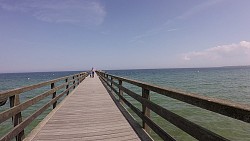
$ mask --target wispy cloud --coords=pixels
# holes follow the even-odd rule
[[[182,59],[186,61],[191,62],[203,61],[204,63],[208,62],[212,62],[216,63],[217,62],[224,63],[228,63],[238,61],[238,63],[245,63],[250,62],[250,42],[246,41],[241,41],[240,43],[236,44],[223,45],[206,49],[207,50],[200,51],[196,51],[185,53],[182,55]]]
[[[142,39],[147,37],[156,35],[162,32],[173,32],[178,30],[180,29],[174,28],[168,28],[164,26],[163,26],[149,30],[146,32],[142,34],[138,35],[134,37],[133,38],[133,39],[129,41],[130,43],[135,42],[141,42],[141,38]]]
[[[146,37],[153,36],[163,32],[170,32],[179,30],[179,28],[169,28],[169,27],[179,21],[187,19],[204,10],[207,9],[212,6],[218,4],[218,3],[224,1],[222,0],[208,0],[210,1],[203,2],[197,5],[195,5],[186,11],[185,11],[179,15],[176,16],[171,19],[169,19],[164,23],[143,33],[134,37],[133,38],[130,42],[137,42],[141,40]]]
[[[202,11],[207,9],[212,6],[217,4],[223,1],[224,0],[210,0],[208,1],[203,2],[200,4],[196,5],[193,7],[184,12],[180,15],[174,18],[176,20],[181,20],[186,19]]]
[[[66,23],[84,25],[99,25],[103,23],[106,14],[104,6],[99,2],[95,0],[87,0],[83,1],[79,0],[43,0],[39,1],[29,0],[23,0],[19,1],[13,0],[1,0],[0,3],[0,8],[9,11],[23,12],[29,14],[30,14],[37,19],[45,22],[58,23]]]

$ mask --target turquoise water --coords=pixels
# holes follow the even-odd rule
[[[12,73],[0,74],[0,91],[4,91],[7,90],[35,84],[46,81],[61,77],[78,73],[80,72],[73,71],[71,72],[45,72],[25,73]],[[43,100],[33,105],[22,112],[22,116],[23,120],[40,108],[50,100],[51,100],[51,95]],[[50,89],[50,86],[46,86],[41,88],[27,92],[20,94],[20,99],[21,103],[42,93]],[[26,128],[25,127],[25,132],[26,136],[43,118],[52,110],[52,107],[51,107],[45,111],[38,117]],[[0,124],[0,138],[5,134],[10,131],[13,127],[11,119],[8,120]],[[5,105],[0,107],[0,112],[9,109],[9,99]],[[55,84],[55,86],[58,86],[64,82],[60,82]],[[59,94],[64,90],[60,90],[56,92]],[[57,102],[59,103],[64,97]]]
[[[107,70],[108,73],[153,84],[168,88],[194,93],[210,97],[224,99],[245,104],[250,104],[250,67],[231,67],[229,68],[201,68],[179,69],[163,69],[141,70],[126,70],[112,71]],[[209,129],[210,130],[218,134],[231,140],[242,141],[250,141],[250,124],[249,124],[230,118],[192,106],[188,104],[169,98],[151,92],[151,100],[156,103],[175,113],[184,117],[189,120]],[[184,132],[152,112],[151,113],[152,119],[162,127],[166,131],[172,135],[176,140],[196,140]],[[141,89],[137,87],[128,84],[124,84],[127,88],[131,89],[138,94],[141,94]],[[130,100],[134,104],[140,109],[141,107],[140,103],[125,95],[126,99]],[[155,133],[151,132],[151,134],[155,140],[161,140]],[[141,122],[139,118],[129,109],[128,109],[137,120]]]
[[[120,70],[106,71],[112,74],[117,75],[153,84],[168,88],[172,88],[207,96],[224,99],[246,104],[250,104],[250,67],[236,67],[234,68],[206,68],[184,69],[165,69],[143,70]],[[154,93],[151,93],[151,100],[156,103],[172,111],[177,114],[182,116],[218,134],[231,140],[240,141],[250,141],[250,124],[239,121],[192,106]],[[42,72],[40,73],[24,73],[0,74],[0,91],[16,88],[41,82],[68,75],[74,74],[79,72]],[[165,130],[178,140],[196,140],[152,112],[151,113],[151,118]],[[37,95],[46,90],[50,89],[49,85],[40,89],[22,94],[21,99],[22,102]],[[51,111],[51,107],[35,120],[30,126],[25,129],[25,133],[27,134]],[[23,118],[27,117],[29,115],[48,100],[52,97],[47,98],[39,104],[33,106],[22,112]],[[0,124],[0,137],[11,129],[11,119],[5,122]],[[124,85],[139,94],[141,93],[141,89],[137,87],[126,84]],[[133,103],[140,109],[141,105],[130,97],[125,95],[125,97]],[[161,140],[155,133],[151,132],[152,137],[156,140]],[[0,112],[8,108],[9,104],[8,102],[5,106],[0,107]],[[129,110],[136,119],[140,122],[140,119],[130,110]]]

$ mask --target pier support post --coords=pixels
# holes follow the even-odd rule
[[[52,90],[55,86],[55,83],[51,83],[51,88]],[[56,100],[54,104],[53,102],[53,110],[56,106],[57,102]],[[54,92],[52,98],[52,99],[56,97],[56,92]]]
[[[142,113],[143,115],[148,117],[149,119],[150,117],[150,109],[145,106],[147,105],[142,104]],[[144,88],[142,88],[142,97],[148,100],[150,100],[149,90]],[[142,122],[143,129],[148,133],[150,133],[150,129],[148,125],[146,124],[144,120]]]
[[[10,104],[10,108],[11,108],[20,104],[20,100],[19,95],[16,95],[9,97]],[[14,127],[21,123],[22,121],[22,116],[20,111],[19,113],[18,113],[12,117],[12,120]],[[16,137],[16,141],[21,141],[24,137],[24,130],[22,130]]]

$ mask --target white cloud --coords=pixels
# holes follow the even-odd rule
[[[104,20],[106,14],[104,6],[101,5],[98,1],[94,0],[87,0],[83,1],[79,0],[44,0],[40,1],[28,0],[15,1],[17,0],[4,0],[0,1],[0,8],[10,11],[23,12],[29,14],[30,14],[37,19],[42,21],[56,23],[66,23],[75,24],[82,25],[80,24],[87,25],[101,25]]]
[[[200,51],[196,51],[185,53],[182,55],[182,59],[186,61],[187,62],[192,62],[193,64],[201,62],[205,64],[207,63],[211,64],[224,65],[237,65],[237,62],[239,66],[240,65],[245,64],[246,65],[250,64],[250,42],[246,41],[241,41],[241,42],[237,44],[223,45],[206,49],[207,50]]]
[[[191,58],[186,55],[184,55],[183,59],[189,61],[190,59]]]

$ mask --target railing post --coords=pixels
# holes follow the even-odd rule
[[[80,84],[82,81],[82,75],[84,74],[80,74],[79,81]]]
[[[108,78],[109,80],[109,75],[108,74],[106,75],[107,77],[106,76],[107,84],[109,84]]]
[[[119,95],[123,97],[123,92],[119,87]],[[121,98],[119,96],[119,101],[122,105],[123,103],[123,102]],[[119,80],[119,86],[122,86],[122,80]]]
[[[88,74],[84,74],[83,77],[82,81],[87,78],[85,77],[88,77]]]
[[[69,87],[69,84],[66,85],[66,91]],[[69,78],[65,79],[65,82],[68,83],[68,79]],[[68,90],[66,95],[70,94],[69,93],[69,90]]]
[[[20,100],[19,95],[15,95],[10,97],[9,96],[10,106],[11,108],[20,104]],[[12,120],[14,127],[21,123],[22,121],[22,116],[20,111],[19,113],[18,113],[12,117]],[[16,141],[21,141],[24,137],[24,130],[22,130],[16,137]]]
[[[150,109],[145,106],[147,105],[142,104],[142,113],[143,115],[148,117],[149,119],[150,117]],[[150,100],[149,90],[144,88],[142,88],[142,98],[146,98],[144,99]],[[150,133],[150,129],[148,125],[146,124],[144,120],[142,122],[143,129],[148,133]]]
[[[51,83],[51,88],[52,90],[55,86],[55,83]],[[56,90],[53,94],[52,99],[56,97]],[[53,104],[53,109],[56,107],[57,101],[54,103]]]
[[[113,82],[112,84],[113,80],[113,77],[111,75],[111,87],[113,86]]]
[[[89,74],[83,74],[83,77],[82,82],[85,78],[86,80],[86,76],[87,78]]]
[[[80,84],[82,82],[85,75],[83,74],[81,74],[80,77]]]
[[[81,84],[80,83],[80,74],[78,74],[77,77],[77,85]]]
[[[75,76],[73,76],[73,81],[74,79],[73,83],[74,87],[73,85],[73,89],[75,89],[75,84],[74,86],[75,82]]]
[[[85,74],[81,74],[81,78],[80,83],[84,80],[85,76]]]

